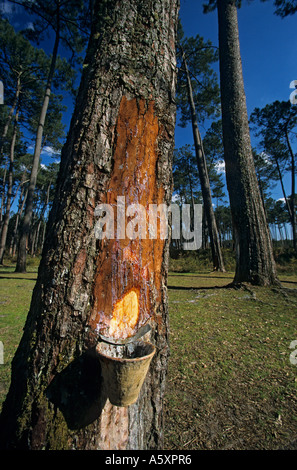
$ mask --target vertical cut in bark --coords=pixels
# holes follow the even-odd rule
[[[117,337],[131,336],[139,326],[147,322],[152,315],[156,302],[160,302],[163,256],[165,241],[161,239],[159,232],[157,239],[142,238],[131,239],[126,236],[122,239],[104,239],[97,262],[94,289],[94,305],[91,323],[93,329],[105,333],[112,319],[112,334]],[[114,159],[114,168],[103,201],[113,207],[116,215],[119,197],[124,197],[125,207],[129,207],[133,204],[140,204],[149,213],[150,204],[162,204],[164,200],[164,189],[157,181],[157,163],[158,159],[157,146],[157,140],[160,130],[153,100],[146,103],[144,99],[139,100],[123,97],[120,106],[116,130],[117,139],[115,144]],[[138,311],[136,320],[126,324],[127,332],[122,328],[115,329],[115,325],[120,322],[113,318],[116,302],[121,302],[118,306],[118,311],[123,309],[124,296],[134,291]],[[115,234],[122,228],[118,226],[120,221],[116,219],[114,228]],[[141,227],[134,228],[147,230],[148,222],[144,227],[139,220]],[[122,225],[125,227],[133,223],[133,218]]]
[[[114,208],[116,234],[118,228],[116,203],[119,196],[125,199],[126,208],[133,204],[141,204],[147,210],[149,204],[170,204],[172,191],[171,163],[174,145],[175,111],[174,101],[176,76],[175,41],[178,7],[177,0],[156,0],[100,1],[95,2],[94,20],[79,93],[66,144],[63,148],[56,195],[50,215],[39,273],[22,339],[13,362],[11,386],[1,416],[1,446],[9,448],[52,449],[161,449],[163,437],[163,401],[168,355],[168,332],[167,277],[169,238],[131,239],[125,235],[114,239],[96,239],[95,230],[98,220],[95,209],[102,203]],[[147,321],[152,327],[146,338],[157,348],[137,402],[129,407],[114,407],[106,397],[102,385],[101,370],[96,351],[100,333],[108,332],[121,338],[133,335]],[[126,214],[126,229],[136,227],[133,212]]]

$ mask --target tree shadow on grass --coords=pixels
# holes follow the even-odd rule
[[[50,384],[46,391],[47,398],[61,411],[70,430],[76,430],[84,427],[95,421],[101,414],[107,398],[104,392],[103,382],[100,363],[95,353],[94,349],[86,352],[69,364],[61,373],[57,374]]]
[[[197,274],[193,274],[185,272],[186,273],[169,273],[169,277],[171,276],[172,278],[179,277],[185,278],[189,277],[194,278],[198,278],[203,279],[203,278],[207,279],[211,278],[212,279],[233,279],[234,275],[226,273],[222,273],[222,275],[218,276],[212,275],[212,272],[208,273]]]
[[[208,286],[201,285],[193,286],[175,286],[168,283],[168,289],[175,290],[205,290],[220,289],[233,288],[234,286],[233,280],[235,275],[226,273],[220,276],[215,276],[211,275],[211,277],[204,274],[200,275],[190,274],[187,276],[180,274],[174,274],[171,278],[171,283],[176,277],[180,277],[184,279],[195,278],[202,279],[200,280],[206,279],[211,280],[215,279],[219,279],[227,284],[214,285]]]
[[[36,278],[19,277],[5,276],[0,275],[0,279],[4,279],[17,280],[23,280],[36,281]]]
[[[225,285],[211,286],[194,286],[196,287],[188,286],[176,286],[168,285],[168,290],[208,290],[221,289],[236,288],[236,286],[232,283],[230,283]]]

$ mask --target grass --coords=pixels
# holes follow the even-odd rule
[[[171,357],[167,379],[165,442],[166,449],[207,449],[211,450],[226,449],[279,449],[289,445],[297,439],[297,366],[290,363],[290,343],[297,338],[297,289],[297,276],[280,276],[291,289],[281,290],[247,286],[237,289],[225,288],[233,278],[233,273],[183,274],[172,273],[169,277],[170,319],[171,331],[170,337]]]
[[[202,272],[171,272],[169,276],[170,336],[170,357],[165,400],[165,450],[269,449],[292,448],[297,439],[297,366],[290,362],[290,343],[297,338],[297,275],[291,267],[286,274],[285,265],[280,268],[280,277],[286,289],[259,288],[245,285],[237,289],[227,287],[233,279],[233,272],[221,273],[210,272],[205,264]],[[0,269],[0,340],[4,345],[4,364],[0,366],[0,408],[9,387],[11,361],[20,340],[37,274],[37,265],[32,265],[27,274],[20,275],[13,272],[13,265]]]
[[[28,272],[25,274],[14,274],[14,266],[8,264],[8,267],[0,267],[0,340],[3,344],[4,356],[4,364],[0,364],[0,408],[9,388],[11,367],[11,362],[21,338],[24,325],[28,311],[33,290],[37,277],[37,267],[28,267]]]

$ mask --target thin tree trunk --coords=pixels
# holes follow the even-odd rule
[[[285,200],[286,206],[287,208],[290,221],[292,221],[292,217],[291,208],[289,202],[287,198],[286,193],[283,182],[283,180],[279,164],[278,159],[275,157],[274,159],[276,163],[278,173],[281,186],[283,195]]]
[[[41,251],[42,251],[44,245],[45,237],[46,227],[47,223],[45,217],[44,220],[42,232]],[[46,209],[49,203],[50,192],[51,182],[50,182],[47,189],[46,204],[45,203],[44,215],[46,210]]]
[[[207,221],[211,247],[213,264],[213,269],[218,271],[225,272],[224,264],[221,250],[215,217],[213,209],[211,193],[206,161],[204,153],[202,139],[199,131],[195,107],[192,90],[192,87],[186,60],[184,53],[182,55],[186,74],[188,94],[191,112],[192,125],[194,142],[197,164],[201,186],[205,212]]]
[[[42,249],[44,243],[45,231],[45,220],[44,216],[49,202],[49,198],[50,192],[51,182],[48,183],[46,195],[46,200],[42,209],[39,216],[38,228],[37,229],[37,234],[35,242],[34,253],[36,253],[38,249],[38,243],[40,236],[40,231],[43,221],[43,228],[41,238],[40,248]]]
[[[11,386],[0,419],[0,446],[12,449],[79,449],[84,450],[161,449],[163,440],[163,400],[168,357],[168,330],[167,279],[169,239],[109,238],[96,241],[95,226],[97,220],[95,209],[101,203],[109,204],[115,209],[118,196],[125,197],[126,207],[137,202],[147,209],[148,204],[171,204],[172,186],[171,163],[174,149],[176,64],[175,59],[175,34],[178,10],[176,0],[107,1],[96,0],[94,22],[85,62],[80,89],[67,140],[63,149],[56,194],[50,216],[38,277],[22,339],[13,362]],[[130,327],[126,334],[133,335],[148,321],[152,330],[145,336],[157,349],[136,404],[127,407],[112,406],[103,387],[100,364],[96,351],[100,333],[107,332],[109,324],[116,324],[118,304],[132,289],[137,299],[133,323],[127,310],[123,327]],[[125,331],[118,326],[113,334],[125,336]]]
[[[20,74],[17,80],[16,92],[14,98],[14,100],[9,112],[3,131],[1,138],[0,156],[1,154],[2,156],[3,150],[4,142],[8,131],[9,125],[12,119],[15,110],[18,103],[20,93],[21,89],[20,82]]]
[[[14,232],[13,239],[12,256],[14,257],[16,253],[17,248],[18,230],[19,222],[21,218],[24,208],[28,192],[28,188],[27,187],[24,196],[17,214]]]
[[[50,68],[43,102],[40,114],[34,149],[33,162],[27,196],[24,219],[21,227],[21,231],[18,249],[17,265],[15,271],[21,273],[26,272],[27,240],[29,235],[32,218],[34,193],[35,189],[39,165],[44,127],[47,112],[50,98],[53,77],[55,72],[60,36],[59,19],[59,14],[58,12],[57,27]]]
[[[31,232],[30,239],[30,253],[31,257],[33,257],[35,253],[35,247],[37,235],[38,225],[38,223],[36,227],[36,224],[33,224],[33,228]]]
[[[291,145],[289,138],[287,126],[286,127],[285,131],[286,137],[286,139],[289,151],[291,158],[291,197],[290,202],[292,226],[293,238],[293,247],[296,252],[297,248],[297,242],[296,221],[295,196],[295,156],[293,151]]]
[[[275,264],[273,256],[272,244],[258,185],[252,153],[241,63],[236,4],[235,0],[221,0],[217,3],[218,11],[219,32],[220,72],[222,111],[223,135],[227,185],[229,193],[236,247],[236,270],[234,282],[249,282],[259,285],[268,285],[279,284],[277,277]]]
[[[283,223],[283,226],[285,234],[285,239],[287,242],[288,238],[288,234],[287,227],[285,223]]]
[[[12,119],[13,114],[16,108],[16,106],[18,102],[21,89],[20,82],[20,78],[18,78],[17,83],[16,91],[13,104],[9,112],[3,131],[1,138],[0,157],[2,157],[5,139],[8,131],[9,125]],[[2,221],[4,204],[5,196],[5,186],[7,171],[7,167],[5,167],[3,178],[2,188],[1,203],[0,214],[1,230],[2,228]]]
[[[280,223],[278,223],[278,229],[280,237],[281,243],[283,246],[284,244],[284,239],[282,229],[282,227]]]
[[[6,163],[6,165],[4,169],[4,172],[2,182],[2,189],[3,187],[1,198],[0,217],[0,230],[2,230],[3,222],[3,211],[5,203],[5,188],[7,172],[8,163]]]
[[[21,191],[19,196],[18,205],[18,210],[16,214],[15,222],[13,232],[10,243],[10,247],[9,252],[11,256],[13,252],[13,247],[16,237],[18,224],[20,208],[21,206],[21,202],[23,198],[25,188],[24,183],[24,175],[20,184],[21,188]]]
[[[12,202],[13,180],[13,170],[14,156],[15,146],[17,135],[17,130],[19,111],[17,110],[15,118],[14,129],[11,142],[10,149],[10,160],[8,176],[8,190],[7,195],[6,208],[1,232],[0,249],[0,264],[3,264],[3,261],[6,245],[8,226],[10,218],[10,213]]]

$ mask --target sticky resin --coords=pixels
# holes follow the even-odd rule
[[[131,336],[133,333],[139,317],[139,288],[133,288],[123,296],[114,306],[112,318],[110,322],[109,332],[109,336],[116,338],[125,338]]]

